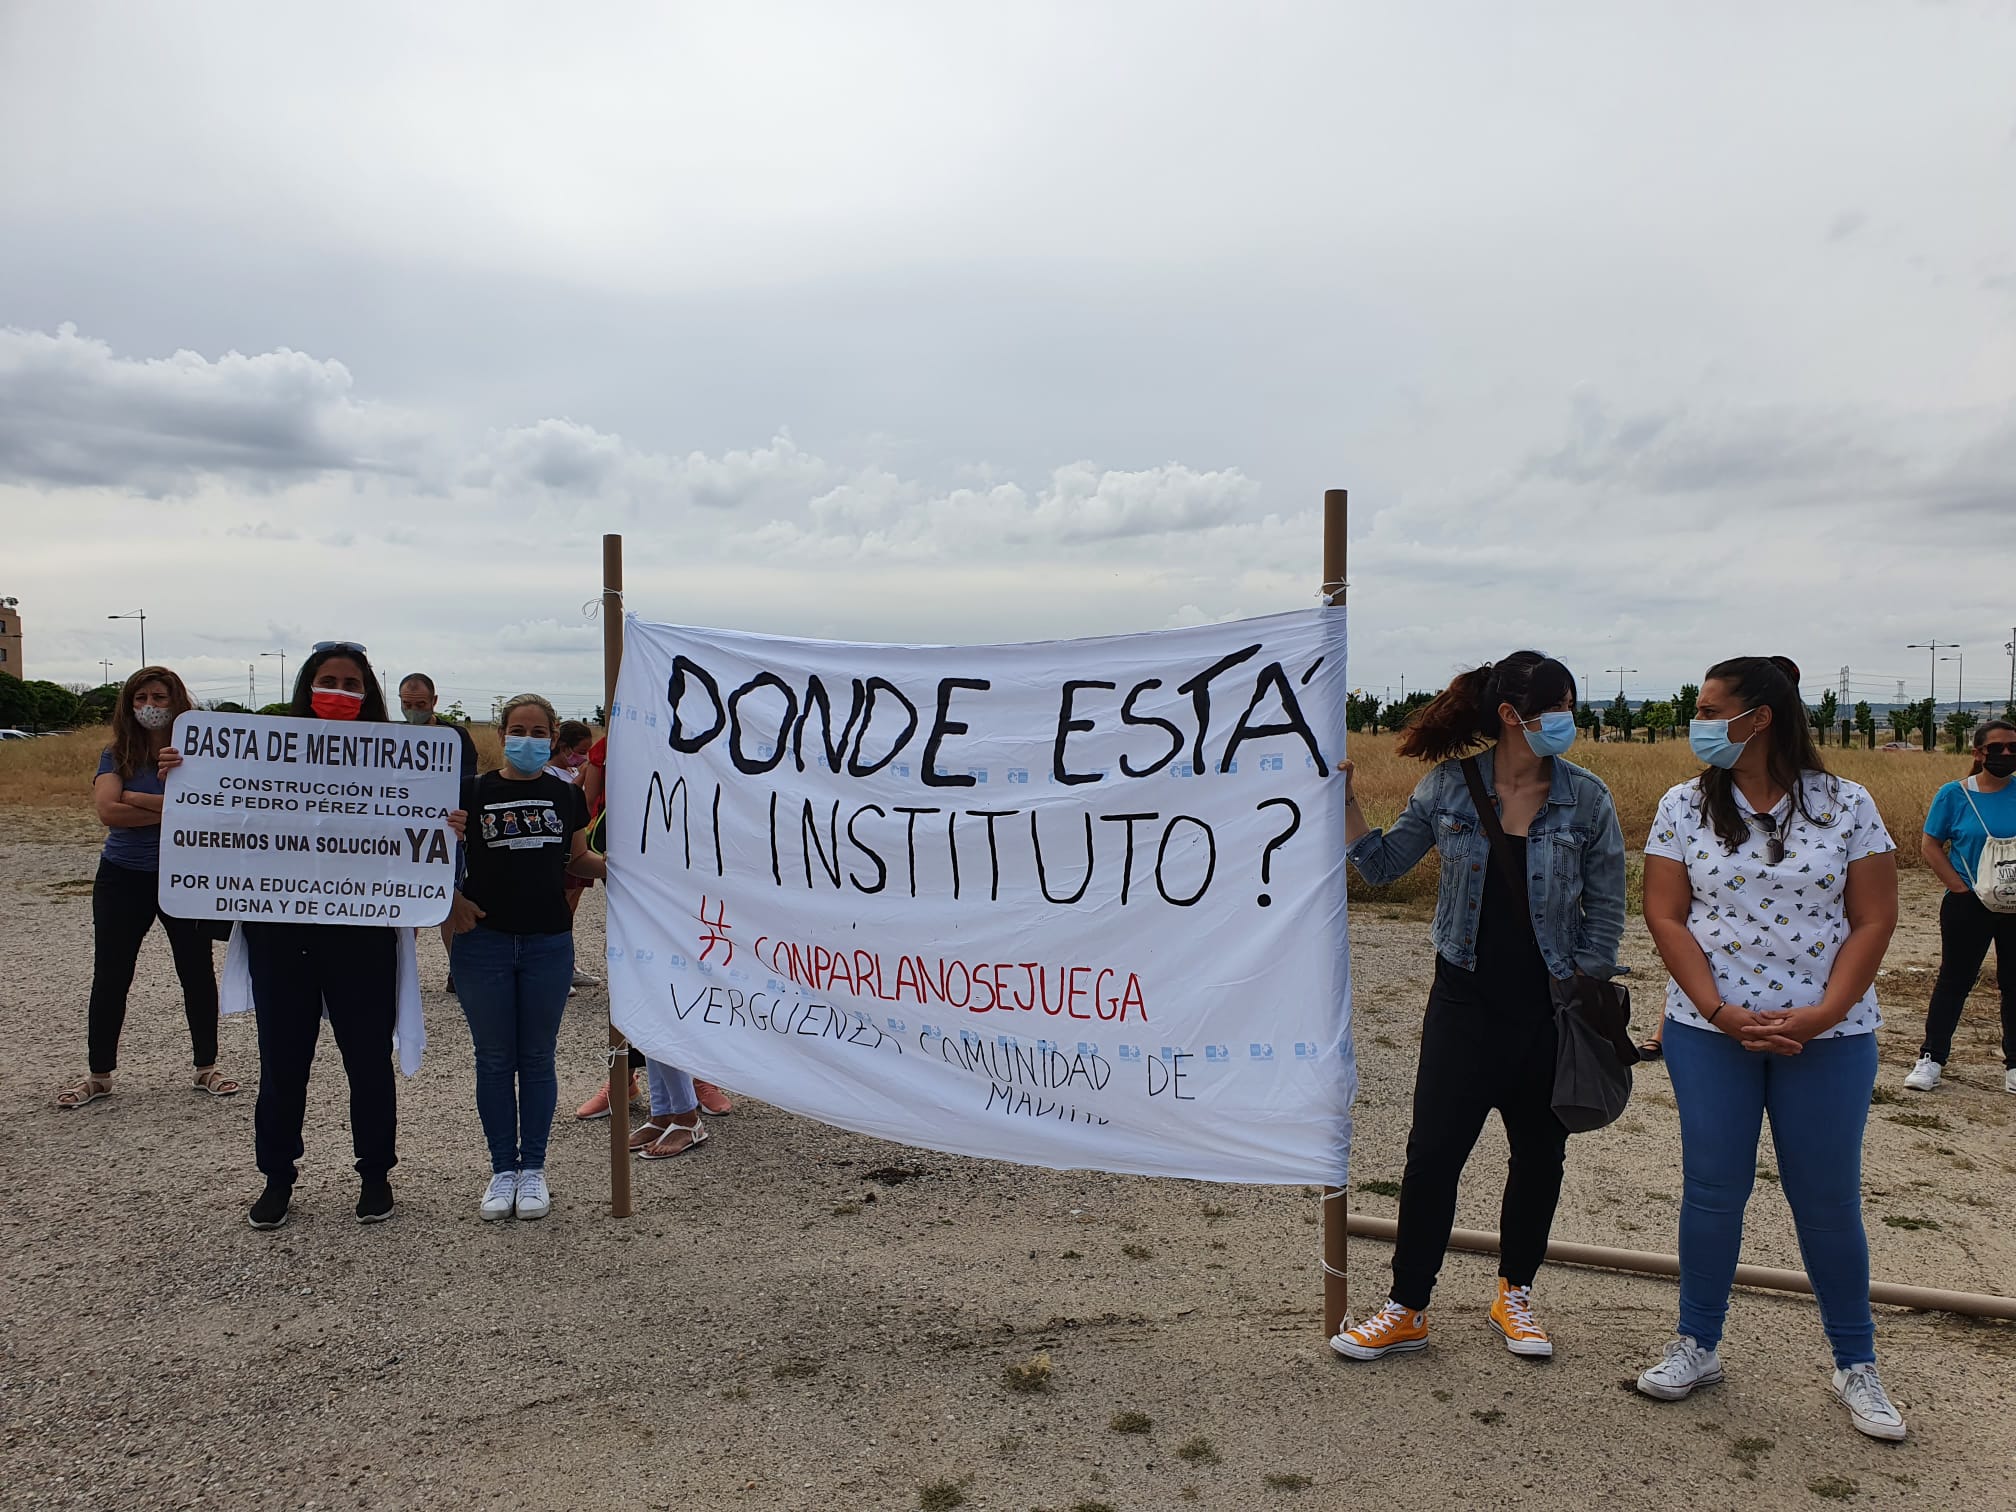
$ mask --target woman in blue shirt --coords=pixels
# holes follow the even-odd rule
[[[1990,944],[1995,947],[2002,1022],[2005,1090],[2016,1095],[2016,957],[2016,914],[1992,911],[1977,897],[1974,885],[1988,839],[2016,837],[2016,792],[2010,778],[2016,775],[2016,723],[1998,718],[1979,727],[1974,734],[1975,769],[1964,782],[1949,782],[1939,790],[1928,812],[1920,849],[1927,864],[1948,890],[1940,909],[1942,960],[1931,998],[1920,1059],[1903,1084],[1911,1090],[1928,1091],[1938,1087],[1964,1004],[1980,973]]]
[[[58,1107],[77,1108],[110,1096],[119,1040],[141,945],[157,918],[167,936],[182,989],[195,1067],[193,1086],[216,1097],[239,1092],[241,1084],[217,1070],[219,999],[209,932],[201,922],[162,914],[157,899],[163,784],[158,768],[160,752],[169,743],[174,719],[193,706],[182,680],[169,669],[152,665],[136,672],[125,682],[113,714],[112,743],[102,752],[93,786],[94,806],[108,833],[93,887],[94,966],[87,1021],[89,1075],[57,1095]]]
[[[1439,897],[1433,930],[1437,966],[1422,1031],[1389,1301],[1379,1313],[1330,1341],[1336,1354],[1359,1361],[1426,1346],[1428,1304],[1452,1228],[1460,1174],[1492,1109],[1499,1111],[1512,1153],[1501,1213],[1501,1270],[1490,1318],[1514,1355],[1548,1358],[1553,1345],[1531,1312],[1531,1287],[1546,1249],[1562,1180],[1567,1132],[1552,1108],[1556,1053],[1553,983],[1577,976],[1614,977],[1625,916],[1625,852],[1611,794],[1593,773],[1559,758],[1574,740],[1574,675],[1558,660],[1525,650],[1459,676],[1409,722],[1398,743],[1400,754],[1435,763],[1389,832],[1370,828],[1359,807],[1346,761],[1346,854],[1369,883],[1385,884],[1408,872],[1433,847],[1440,851]],[[1472,753],[1516,861],[1531,878],[1524,911],[1492,853],[1459,758]]]

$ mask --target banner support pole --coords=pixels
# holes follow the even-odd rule
[[[1349,1314],[1348,1287],[1348,1187],[1325,1187],[1320,1205],[1322,1213],[1323,1325],[1326,1340],[1339,1332]],[[1323,580],[1319,591],[1324,605],[1339,608],[1346,602],[1348,490],[1331,488],[1324,493]]]
[[[612,1218],[625,1219],[633,1214],[630,1151],[630,1071],[627,1040],[613,1023],[613,1002],[607,1029],[609,1051],[607,1088],[610,1113],[610,1210]],[[601,612],[604,644],[604,733],[613,733],[613,708],[623,649],[624,630],[622,536],[618,534],[603,535]],[[612,796],[605,787],[605,805]]]

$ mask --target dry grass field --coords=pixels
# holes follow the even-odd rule
[[[1898,847],[1899,865],[1906,869],[1923,869],[1916,845],[1931,801],[1941,784],[1967,774],[1970,759],[1948,753],[1889,752],[1829,747],[1822,753],[1830,769],[1870,790]],[[1631,854],[1634,912],[1637,904],[1638,858],[1659,800],[1669,788],[1702,770],[1684,740],[1663,741],[1652,745],[1578,741],[1568,758],[1596,772],[1609,785],[1616,802],[1627,849]],[[1371,823],[1384,825],[1400,812],[1426,768],[1397,754],[1394,735],[1357,735],[1349,740],[1361,803]],[[1376,902],[1432,902],[1437,884],[1436,859],[1433,852],[1412,874],[1387,888],[1370,888],[1353,876],[1353,896]]]

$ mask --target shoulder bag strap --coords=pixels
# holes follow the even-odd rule
[[[1962,779],[1959,784],[1960,789],[1989,840],[2002,841],[2015,837],[2001,837],[1996,835],[1988,825],[1984,815],[1975,800],[1973,791],[1968,785],[1968,779]]]
[[[1484,785],[1476,757],[1464,757],[1460,764],[1480,822],[1489,839],[1493,862],[1499,867],[1501,876],[1530,918],[1530,906],[1524,869],[1513,861],[1506,835],[1494,804]]]

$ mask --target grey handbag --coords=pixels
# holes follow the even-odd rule
[[[1629,1035],[1629,992],[1621,984],[1579,974],[1565,980],[1550,980],[1558,1042],[1551,1107],[1569,1133],[1590,1132],[1617,1120],[1627,1105],[1633,1082],[1632,1066],[1641,1058]],[[1531,923],[1525,870],[1513,862],[1506,836],[1474,757],[1460,763],[1480,822],[1489,837],[1493,861]]]

